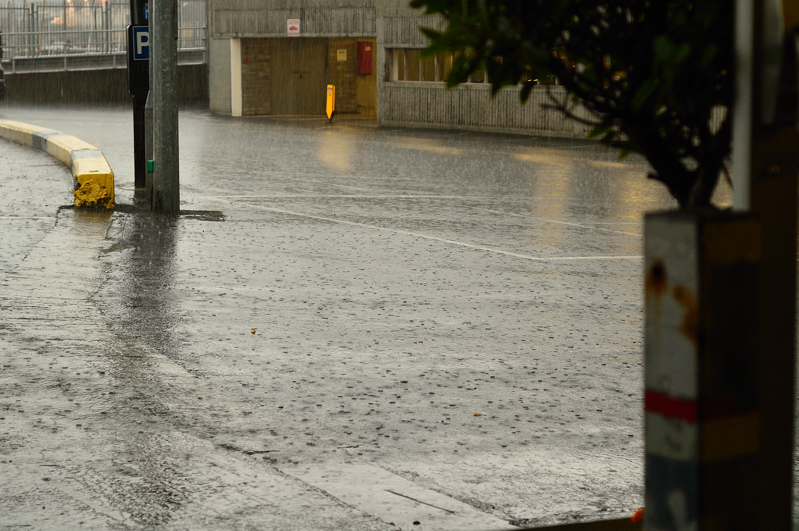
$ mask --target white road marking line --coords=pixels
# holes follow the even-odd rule
[[[327,199],[331,198],[352,199],[413,199],[468,200],[490,200],[495,199],[482,196],[452,196],[430,195],[374,195],[352,194],[295,194],[273,195],[219,195],[205,196],[206,198],[215,199],[311,199],[323,198]],[[488,212],[538,221],[548,223],[558,224],[599,231],[641,237],[639,233],[614,230],[600,227],[537,217],[491,209],[484,209]],[[633,224],[635,222],[619,222],[620,225]],[[601,222],[597,224],[612,224],[612,222]]]
[[[55,219],[55,216],[0,216],[0,219],[26,220],[51,219]]]
[[[324,185],[347,189],[351,190],[370,191],[370,189],[368,188],[349,185],[339,184],[333,183],[329,183],[322,181],[302,181],[305,182],[311,182],[315,184]]]
[[[535,217],[522,214],[511,213],[489,209],[487,209],[488,212],[522,218],[548,223],[557,224],[605,232],[640,237],[641,234],[602,228],[590,225],[579,224],[575,223]]]
[[[609,221],[607,222],[595,222],[594,225],[630,225],[641,226],[643,222],[635,221]]]
[[[241,199],[255,198],[253,199],[293,199],[297,198],[304,199],[328,198],[363,199],[443,199],[450,200],[454,199],[463,200],[483,200],[492,199],[481,196],[453,196],[431,195],[377,195],[355,194],[294,194],[276,195],[219,195],[205,196],[203,197],[214,199],[226,199],[230,198]]]
[[[206,198],[215,199],[315,199],[319,198],[366,199],[421,199],[462,200],[485,200],[494,199],[481,196],[451,196],[429,195],[370,195],[348,194],[287,194],[285,195],[221,195],[205,196]],[[611,233],[642,237],[639,233],[614,230],[595,226],[562,221],[490,209],[484,209],[488,212],[549,223],[558,224]],[[633,222],[622,222],[618,224],[630,224]]]
[[[638,255],[615,255],[592,256],[538,257],[472,244],[404,230],[384,227],[315,215],[302,213],[265,206],[243,203],[249,207],[272,212],[329,222],[350,225],[373,230],[386,231],[430,240],[482,251],[538,262],[567,261],[608,260],[640,260],[644,257]],[[219,198],[215,199],[229,203],[234,202]]]

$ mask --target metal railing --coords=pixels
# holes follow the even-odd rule
[[[0,5],[0,59],[32,58],[50,56],[111,54],[125,52],[127,47],[125,29],[130,20],[130,3],[99,0],[61,0],[55,3],[42,0],[40,4],[27,2],[23,5],[9,2]],[[178,50],[197,50],[206,48],[206,0],[178,0]]]

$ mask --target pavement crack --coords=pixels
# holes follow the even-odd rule
[[[388,492],[395,495],[414,501],[418,503],[438,509],[454,515],[457,514],[456,512],[428,503],[406,495],[402,494],[390,489],[384,489]]]

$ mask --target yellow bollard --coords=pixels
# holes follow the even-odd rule
[[[332,122],[333,115],[335,114],[335,85],[327,85],[326,113],[327,116],[330,122]]]

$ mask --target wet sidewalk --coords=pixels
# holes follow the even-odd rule
[[[25,257],[4,269],[0,306],[2,313],[0,396],[0,463],[4,483],[0,492],[3,528],[70,529],[153,528],[186,529],[256,528],[265,529],[383,529],[386,524],[262,463],[264,434],[277,438],[280,447],[302,442],[290,423],[266,421],[254,405],[192,375],[103,316],[92,299],[107,278],[100,257],[113,250],[114,244],[105,237],[113,214],[62,209],[54,216],[30,217],[47,220],[51,226],[17,230],[36,242],[19,242],[16,251]],[[4,156],[10,151],[32,163],[18,173],[22,181],[39,180],[38,187],[68,200],[69,175],[41,186],[42,172],[59,173],[59,167],[47,163],[47,157],[4,143]],[[150,215],[132,212],[113,216],[154,221]],[[279,438],[275,428],[288,435]]]
[[[182,118],[183,205],[194,213],[169,219],[136,207],[124,144],[126,113],[90,113],[73,125],[20,108],[6,117],[59,129],[99,145],[117,173],[119,208],[112,214],[69,210],[69,179],[45,155],[3,142],[0,156],[21,157],[29,171],[21,182],[51,171],[54,202],[28,208],[44,218],[27,228],[14,259],[3,263],[0,302],[0,465],[5,484],[0,490],[0,506],[9,508],[3,524],[38,528],[313,529],[491,529],[626,516],[641,505],[640,211],[653,205],[644,198],[642,167],[578,143],[512,137],[378,131],[358,125],[326,130],[310,124],[215,119],[201,114]]]

